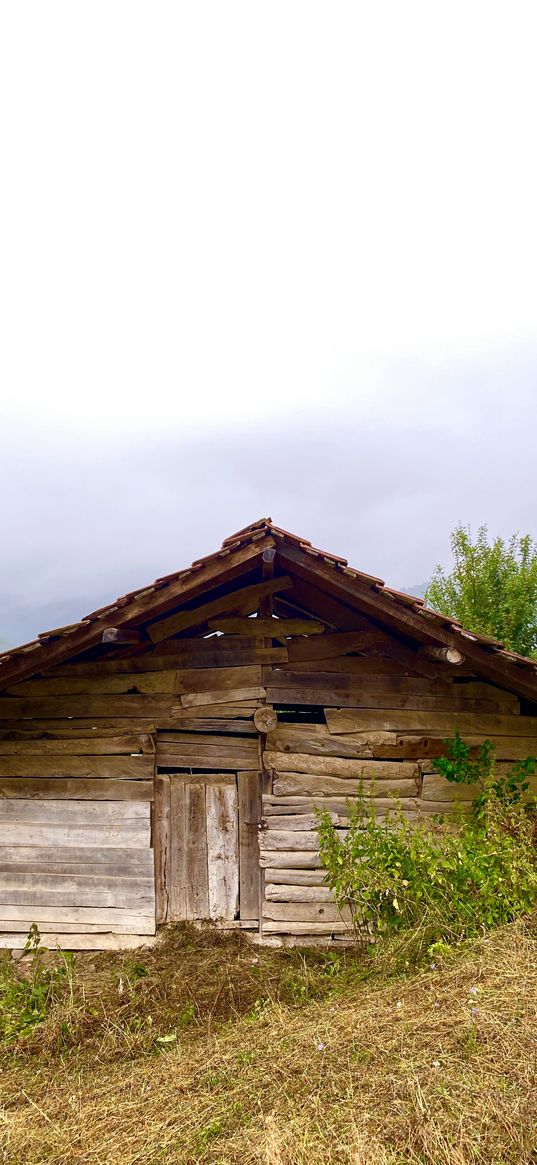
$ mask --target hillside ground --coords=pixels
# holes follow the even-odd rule
[[[528,923],[516,923],[455,954],[433,957],[419,970],[405,966],[404,952],[375,955],[351,951],[264,950],[238,937],[177,927],[156,949],[120,955],[80,955],[71,960],[56,959],[44,1021],[16,1034],[18,977],[36,975],[33,963],[2,964],[4,1034],[0,1055],[2,1161],[11,1165],[195,1165],[468,1165],[530,1165],[537,1162],[537,931]],[[14,1015],[12,1035],[5,1016]]]

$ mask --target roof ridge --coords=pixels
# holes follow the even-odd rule
[[[263,529],[271,530],[273,526],[272,519],[269,517],[265,518],[262,518],[249,524],[245,527],[239,530],[225,538],[221,547],[225,547],[237,540],[249,534],[257,532]]]
[[[389,601],[394,614],[403,607],[410,608],[412,615],[419,615],[423,621],[425,635],[434,634],[434,625],[451,631],[465,640],[471,640],[486,653],[502,657],[516,670],[521,668],[533,673],[533,677],[537,680],[537,662],[507,650],[500,642],[489,637],[470,632],[448,616],[427,607],[423,600],[385,585],[384,581],[349,566],[346,559],[314,547],[311,542],[275,525],[270,517],[262,517],[224,539],[220,549],[167,576],[156,579],[153,583],[132,591],[86,616],[77,623],[42,633],[34,640],[20,646],[9,648],[0,654],[0,669],[16,658],[27,655],[36,660],[37,666],[34,670],[40,670],[41,662],[47,646],[63,638],[67,640],[85,626],[89,632],[92,624],[101,624],[106,619],[129,608],[135,600],[141,600],[182,580],[220,559],[226,560],[247,545],[262,542],[266,536],[289,546],[345,575],[362,587]]]

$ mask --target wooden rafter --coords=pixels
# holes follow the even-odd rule
[[[168,611],[172,608],[200,596],[213,586],[230,582],[238,578],[260,560],[264,549],[275,546],[273,538],[266,537],[254,543],[241,546],[238,550],[230,552],[225,559],[215,557],[197,569],[157,590],[153,590],[115,610],[113,616],[115,626],[135,626]],[[0,683],[2,688],[41,671],[91,648],[100,642],[103,630],[111,621],[110,609],[105,609],[102,618],[83,623],[78,630],[42,647],[14,657],[0,668]]]
[[[288,576],[273,579],[268,579],[264,582],[233,590],[228,593],[191,610],[178,612],[148,627],[148,633],[153,643],[157,643],[197,626],[202,626],[213,617],[225,612],[255,609],[260,599],[275,592],[283,591],[292,585],[292,581]]]
[[[382,622],[395,631],[414,639],[421,643],[427,642],[448,647],[458,647],[464,643],[464,655],[478,673],[498,684],[513,688],[520,694],[533,701],[537,701],[537,684],[526,676],[522,670],[514,685],[513,665],[493,651],[488,652],[469,636],[458,636],[435,620],[427,621],[409,606],[401,604],[395,612],[393,600],[330,567],[316,558],[312,558],[296,547],[279,542],[279,554],[282,564],[286,565],[308,580],[313,576],[329,593]],[[426,661],[421,659],[414,665],[417,670],[422,670]],[[438,675],[432,664],[428,664],[434,675]],[[413,652],[413,656],[417,661],[417,653]]]

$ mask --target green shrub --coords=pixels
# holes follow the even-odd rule
[[[487,741],[474,759],[458,735],[448,743],[447,756],[434,763],[450,781],[467,780],[481,789],[469,817],[438,823],[409,824],[400,812],[378,819],[371,804],[362,795],[350,806],[348,835],[341,840],[327,813],[318,810],[318,828],[322,863],[326,871],[326,879],[340,908],[349,905],[355,930],[384,935],[417,929],[426,943],[461,941],[531,911],[537,902],[537,853],[534,841],[534,802],[524,803],[528,790],[527,777],[536,764],[531,758],[517,766],[505,777],[495,777],[492,744]]]
[[[10,1042],[26,1034],[37,1024],[44,1020],[50,1008],[71,984],[71,955],[62,952],[60,962],[52,966],[45,966],[43,960],[44,950],[41,946],[39,931],[36,925],[32,924],[24,952],[30,958],[24,969],[26,974],[22,975],[7,956],[0,966],[0,1040]]]

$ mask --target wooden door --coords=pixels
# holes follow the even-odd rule
[[[154,838],[156,863],[157,917],[158,923],[185,920],[209,920],[224,922],[257,921],[259,909],[259,865],[257,847],[257,823],[259,819],[259,774],[250,772],[209,775],[179,773],[157,774],[155,792],[155,819]]]

